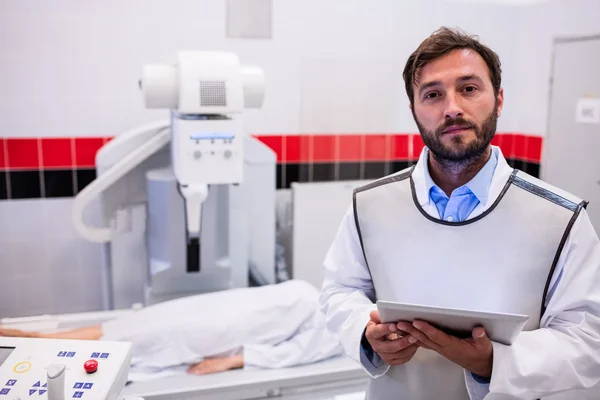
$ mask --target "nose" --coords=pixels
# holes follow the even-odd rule
[[[454,93],[449,93],[446,98],[447,99],[446,106],[445,115],[445,119],[450,120],[455,119],[459,117],[463,117],[463,110],[458,96]]]

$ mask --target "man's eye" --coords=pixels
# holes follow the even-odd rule
[[[425,95],[426,100],[427,99],[433,99],[437,97],[438,97],[438,93],[432,92]]]
[[[476,91],[476,87],[472,86],[468,86],[464,88],[465,92],[470,93],[472,93]]]

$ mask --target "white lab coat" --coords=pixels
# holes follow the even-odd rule
[[[172,372],[182,372],[184,366],[200,362],[206,358],[243,354],[245,368],[279,368],[312,363],[342,354],[338,339],[326,329],[323,316],[318,307],[318,290],[304,281],[293,280],[278,284],[251,288],[235,289],[187,297],[158,304],[134,312],[130,315],[104,323],[102,327],[104,335],[102,340],[133,341],[131,370],[132,376],[142,380],[147,377],[168,375]]]
[[[537,399],[567,390],[589,388],[600,382],[600,242],[591,224],[587,212],[583,210],[574,225],[563,250],[551,281],[546,311],[542,318],[539,330],[522,333],[511,347],[494,343],[494,365],[490,384],[481,384],[475,381],[470,373],[465,370],[465,383],[471,400],[494,399]],[[350,207],[343,220],[325,261],[325,278],[320,301],[330,330],[340,333],[340,340],[346,354],[359,363],[373,379],[385,374],[389,367],[377,357],[372,364],[361,350],[360,342],[371,311],[375,309],[373,288],[356,229],[352,207]],[[479,204],[469,217],[473,218],[481,214],[494,203],[512,171],[498,148],[494,147],[498,155],[498,162],[491,185],[489,198],[485,204]],[[440,218],[435,204],[430,201],[426,186],[423,164],[428,150],[424,149],[412,175],[419,203],[429,215]],[[429,290],[445,290],[445,282],[432,281]],[[593,390],[600,399],[600,386]],[[405,231],[410,235],[410,226]]]

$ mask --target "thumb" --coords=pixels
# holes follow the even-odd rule
[[[377,324],[380,324],[381,322],[381,320],[379,314],[377,310],[374,310],[370,312],[370,319]]]
[[[487,344],[491,342],[490,341],[483,327],[475,327],[472,332],[472,336],[475,342],[478,347],[487,346]]]

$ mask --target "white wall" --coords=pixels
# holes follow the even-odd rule
[[[553,44],[555,38],[600,35],[600,0],[555,0],[530,7],[523,8],[521,20],[517,30],[519,33],[515,42],[516,58],[515,81],[518,81],[518,90],[513,98],[509,97],[506,101],[516,100],[520,106],[514,109],[516,123],[522,132],[535,132],[545,136],[547,126]]]
[[[225,1],[209,0],[108,0],[95,2],[75,0],[1,0],[0,5],[0,115],[2,126],[0,137],[111,136],[133,126],[166,116],[166,112],[144,110],[137,83],[144,64],[171,62],[179,49],[208,49],[236,51],[244,63],[259,65],[266,70],[267,92],[264,108],[247,114],[247,129],[252,133],[416,132],[400,76],[406,59],[419,42],[441,25],[458,26],[477,35],[499,53],[503,62],[506,105],[498,130],[544,135],[546,124],[552,42],[554,36],[599,33],[600,0],[556,0],[530,7],[507,7],[498,5],[450,3],[439,0],[417,1],[379,0],[273,0],[273,40],[225,39]],[[51,312],[94,310],[102,307],[99,279],[99,248],[77,239],[70,226],[69,211],[71,199],[0,202],[0,317]]]
[[[78,236],[70,222],[70,212],[73,199],[65,199],[5,201],[0,203],[0,317],[33,315],[57,312],[79,312],[102,309],[103,301],[103,292],[99,282],[103,281],[100,246],[85,241]]]
[[[143,64],[170,62],[179,49],[215,49],[236,51],[245,63],[254,63],[264,68],[268,79],[268,89],[264,108],[248,114],[248,130],[254,133],[339,132],[414,132],[415,127],[407,107],[401,75],[405,60],[422,39],[441,25],[459,26],[478,35],[501,55],[504,67],[504,80],[509,101],[500,130],[543,134],[545,125],[544,107],[534,107],[524,116],[518,101],[520,89],[533,75],[543,80],[549,69],[550,53],[541,51],[535,63],[525,62],[524,47],[514,45],[525,41],[535,48],[547,47],[553,30],[560,30],[556,18],[570,9],[576,22],[591,17],[584,7],[576,11],[575,2],[592,8],[593,1],[556,1],[544,6],[512,7],[484,4],[460,4],[437,1],[358,0],[328,1],[307,0],[303,1],[279,0],[273,2],[273,40],[225,39],[225,2],[212,0],[179,0],[166,2],[154,0],[86,2],[75,0],[36,1],[32,0],[5,0],[0,3],[0,85],[3,89],[0,111],[6,136],[108,136],[143,122],[162,117],[165,112],[144,110],[137,84]],[[532,24],[540,15],[545,22]],[[546,22],[547,15],[553,18],[553,24]],[[522,33],[527,31],[531,38],[524,39]]]

